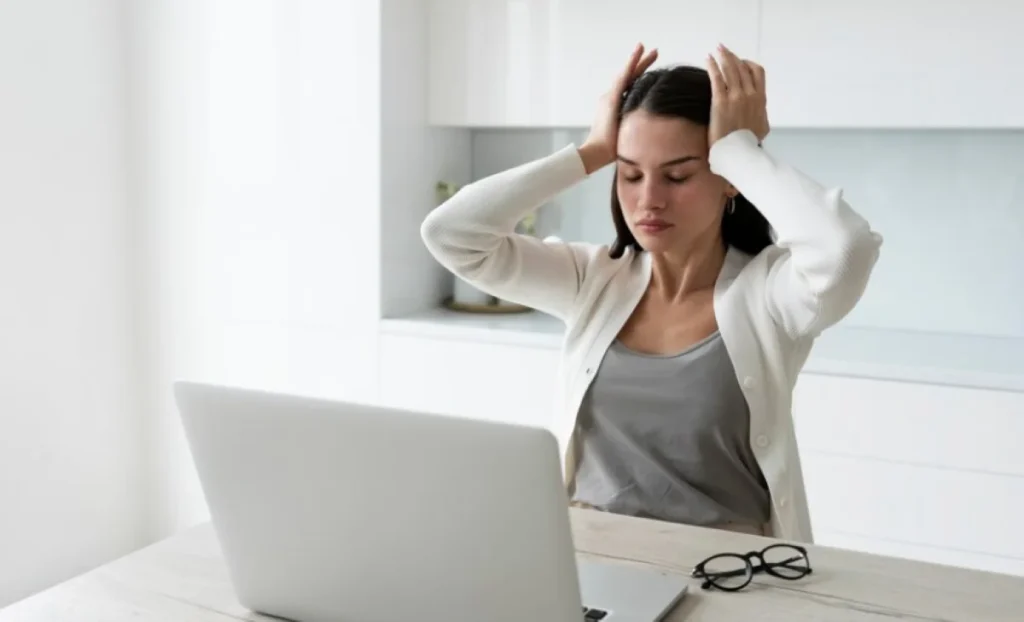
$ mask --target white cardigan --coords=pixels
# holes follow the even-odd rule
[[[840,189],[827,189],[793,168],[775,160],[748,130],[739,130],[715,142],[709,153],[710,169],[728,180],[761,211],[772,227],[775,244],[753,257],[730,247],[715,288],[714,306],[719,328],[750,409],[750,444],[768,483],[773,508],[769,533],[775,537],[812,543],[813,539],[791,412],[793,387],[817,334],[845,316],[859,300],[878,257],[882,239],[844,200]],[[524,216],[588,176],[574,144],[550,155],[471,183],[427,216],[420,231],[430,253],[447,269],[492,295],[524,304],[562,319],[566,326],[552,433],[560,441],[566,485],[571,488],[577,466],[577,412],[606,351],[646,291],[651,273],[650,253],[629,250],[619,259],[611,259],[606,245],[540,239],[515,233],[515,226]]]

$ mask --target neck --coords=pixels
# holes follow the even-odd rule
[[[713,288],[716,282],[726,256],[726,247],[720,235],[717,235],[698,240],[684,248],[677,250],[652,254],[652,293],[667,301],[679,300],[694,292]]]

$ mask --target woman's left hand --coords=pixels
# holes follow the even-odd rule
[[[709,147],[719,139],[737,130],[747,129],[753,131],[760,144],[770,131],[767,115],[764,69],[755,62],[742,60],[726,47],[720,44],[721,64],[710,54],[707,63],[712,86],[712,105],[709,129]]]

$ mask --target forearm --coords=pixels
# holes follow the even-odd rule
[[[547,156],[481,179],[465,186],[453,196],[430,213],[423,225],[424,238],[435,241],[458,245],[464,237],[467,243],[484,235],[502,236],[513,233],[519,221],[558,194],[587,176],[577,149],[569,146]]]
[[[776,259],[769,273],[766,288],[766,301],[772,314],[790,335],[797,337],[815,334],[839,321],[851,310],[862,294],[879,255],[881,236],[872,231],[867,221],[847,204],[838,188],[827,188],[792,167],[777,161],[758,146],[752,133],[736,132],[723,138],[712,148],[711,161],[713,170],[727,179],[763,214],[776,233],[776,246],[787,251]]]
[[[827,251],[845,246],[856,245],[865,238],[875,239],[867,221],[843,200],[841,191],[836,188],[827,188],[793,167],[777,160],[758,145],[756,137],[750,131],[738,131],[722,138],[712,148],[709,159],[712,170],[733,184],[766,218],[777,234],[779,245],[790,247],[808,245]]]
[[[425,245],[438,262],[453,273],[495,296],[527,305],[559,317],[565,317],[578,288],[581,260],[577,254],[583,246],[541,240],[535,237],[517,233],[514,228],[522,218],[559,193],[586,177],[586,173],[579,153],[573,145],[545,157],[480,180],[465,187],[429,214],[422,224],[421,233]]]

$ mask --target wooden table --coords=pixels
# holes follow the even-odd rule
[[[962,569],[814,546],[808,551],[814,574],[795,583],[760,574],[745,592],[729,593],[701,590],[697,580],[669,621],[756,621],[765,622],[899,621],[974,622],[1024,620],[1024,578]],[[212,527],[205,525],[184,532],[1,610],[0,622],[88,622],[273,620],[247,611],[235,601]],[[623,563],[654,565],[688,574],[694,563],[717,552],[757,550],[774,541],[766,538],[622,517],[572,508],[573,529],[578,549],[583,554],[619,560]]]

